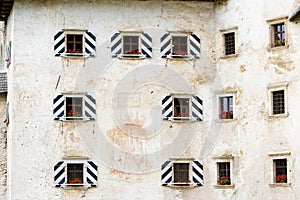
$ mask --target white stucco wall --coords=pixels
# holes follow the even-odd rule
[[[9,128],[8,189],[10,199],[193,199],[267,199],[278,198],[297,199],[300,194],[297,190],[298,165],[297,160],[298,151],[297,144],[300,139],[297,135],[298,125],[298,82],[297,77],[299,58],[296,44],[299,25],[294,22],[287,22],[289,47],[273,50],[269,48],[269,28],[267,20],[288,16],[296,7],[293,1],[276,0],[281,6],[280,10],[274,9],[275,4],[267,1],[238,1],[231,0],[218,4],[206,2],[164,1],[113,1],[62,1],[16,1],[8,25],[8,39],[12,41],[13,60],[9,70],[9,94],[11,123]],[[63,158],[72,156],[83,156],[98,162],[98,186],[87,190],[55,188],[53,180],[53,165]],[[162,187],[160,183],[160,165],[169,158],[197,158],[204,163],[204,186],[192,188],[176,188]],[[53,97],[64,92],[85,92],[94,96],[97,103],[97,120],[84,122],[67,122],[53,121]],[[63,29],[91,30],[97,37],[97,54],[96,58],[76,59],[54,57],[53,44],[53,37],[56,32]],[[110,57],[110,38],[116,31],[144,31],[153,37],[153,55],[152,59],[136,60],[124,60]],[[171,93],[187,93],[201,96],[203,102],[204,118],[203,122],[167,122],[161,120],[161,98]],[[179,61],[159,58],[160,38],[167,31],[194,32],[201,35],[201,58],[194,60],[183,60]],[[269,187],[272,179],[271,158],[269,154],[273,152],[290,152],[290,177],[291,185],[287,187]],[[268,86],[287,82],[288,117],[278,118],[269,118]],[[216,156],[233,155],[233,174],[234,187],[228,189],[212,187],[216,184]],[[236,119],[226,123],[218,120],[216,95],[233,91],[236,95]],[[223,46],[221,30],[229,29],[237,26],[237,57],[221,58]],[[137,159],[136,155],[143,155],[142,159]]]

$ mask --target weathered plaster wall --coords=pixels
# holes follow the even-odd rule
[[[1,176],[0,177],[0,195],[1,199],[6,199],[7,197],[7,153],[7,127],[3,124],[1,124],[0,133],[0,172]],[[1,93],[0,96],[0,115],[4,121],[5,118],[5,114],[6,100],[6,95],[5,93]]]
[[[11,199],[80,199],[221,199],[270,199],[270,197],[294,199],[298,197],[296,178],[299,172],[293,170],[299,168],[296,157],[298,151],[297,122],[298,92],[299,83],[297,79],[299,56],[296,47],[297,36],[299,25],[288,22],[289,47],[276,51],[269,49],[269,29],[266,20],[289,15],[295,7],[293,0],[272,2],[256,0],[250,2],[245,0],[239,1],[230,0],[219,4],[201,2],[169,1],[84,1],[16,1],[8,30],[13,48],[13,62],[9,70],[10,110],[12,120],[9,129],[9,193]],[[85,156],[98,161],[98,187],[86,190],[64,190],[53,186],[53,164],[67,156]],[[204,164],[204,186],[191,189],[160,187],[160,172],[158,164],[167,159],[176,157],[201,159]],[[52,114],[52,99],[58,94],[71,91],[86,92],[95,96],[97,103],[97,121],[75,123],[54,121]],[[60,29],[84,29],[94,32],[97,38],[97,57],[84,60],[53,57],[53,36]],[[202,96],[204,108],[204,121],[192,123],[174,123],[161,121],[161,100],[166,94],[179,92],[191,93]],[[189,31],[201,34],[201,59],[184,61],[167,60],[159,58],[159,40],[164,31]],[[120,60],[110,56],[110,38],[116,31],[138,31],[143,30],[151,35],[153,40],[153,58],[142,60]],[[291,186],[284,188],[272,188],[268,185],[272,179],[269,152],[291,151]],[[277,119],[268,117],[269,104],[267,86],[288,81],[288,117]],[[233,175],[235,187],[230,189],[217,189],[212,186],[216,184],[216,169],[214,156],[233,155]],[[216,94],[236,91],[236,113],[237,119],[227,123],[218,122]],[[222,59],[222,35],[219,30],[227,29],[237,26],[237,57]],[[280,10],[274,9],[276,3],[281,5]],[[135,155],[147,155],[137,160]],[[156,152],[159,157],[150,157]]]

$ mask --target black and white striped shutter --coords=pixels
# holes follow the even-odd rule
[[[60,118],[64,116],[64,96],[62,95],[57,95],[53,100],[53,110],[54,120],[60,120]]]
[[[86,165],[87,167],[87,174],[86,179],[87,183],[92,184],[90,185],[94,187],[97,186],[97,165],[92,161],[87,161]]]
[[[111,51],[112,57],[116,57],[120,54],[122,53],[122,37],[121,33],[118,32],[114,34],[111,38]]]
[[[142,33],[141,38],[141,50],[143,55],[146,55],[147,58],[151,58],[152,56],[152,38],[146,33]]]
[[[66,182],[66,170],[64,161],[61,161],[57,162],[54,166],[54,179],[55,187],[59,187]]]
[[[197,34],[191,34],[189,39],[190,41],[189,40],[190,44],[190,54],[194,56],[195,58],[199,58],[200,56],[201,51],[200,46],[200,36]]]
[[[192,162],[192,171],[193,183],[197,185],[198,186],[203,186],[203,166],[202,162],[196,160]]]
[[[85,52],[91,56],[96,56],[96,38],[94,34],[92,32],[86,31],[84,36],[85,40]]]
[[[162,186],[166,186],[171,184],[170,183],[172,182],[172,163],[171,161],[167,161],[162,165],[161,170],[161,180]]]
[[[197,96],[193,96],[192,99],[192,117],[197,120],[202,121],[203,119],[202,100]]]
[[[96,102],[94,98],[90,95],[85,95],[84,100],[85,113],[85,117],[89,119],[90,120],[95,120],[96,118]]]
[[[171,37],[169,33],[167,33],[163,35],[160,39],[160,57],[165,58],[170,54],[171,54]]]
[[[58,31],[54,36],[54,50],[55,56],[61,56],[61,54],[65,52],[65,35],[63,31]]]
[[[172,116],[173,109],[172,106],[172,96],[165,96],[162,100],[162,112],[163,120],[167,120],[171,118]]]

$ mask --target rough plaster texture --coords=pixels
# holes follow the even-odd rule
[[[2,199],[6,199],[7,197],[7,127],[3,124],[1,124],[0,135],[0,179],[0,198]],[[0,96],[0,115],[4,121],[5,118],[5,114],[6,100],[6,95],[5,93],[1,93]]]
[[[8,194],[10,199],[211,199],[300,199],[298,179],[299,175],[297,157],[299,153],[297,132],[300,128],[297,122],[299,115],[298,92],[300,88],[298,77],[299,55],[296,44],[298,40],[299,26],[296,22],[287,22],[289,44],[288,48],[270,49],[268,20],[288,16],[298,5],[292,0],[261,1],[231,0],[218,3],[174,1],[27,1],[16,1],[7,26],[7,40],[12,40],[12,64],[9,70],[9,96],[11,121],[8,134]],[[53,164],[67,156],[85,156],[98,162],[98,187],[85,190],[55,188],[53,180]],[[160,186],[160,172],[158,164],[173,157],[194,158],[202,160],[204,164],[204,186],[193,188],[170,188]],[[85,92],[95,96],[97,103],[97,120],[77,123],[53,121],[52,102],[54,96],[63,92]],[[53,36],[60,29],[76,29],[93,31],[97,38],[97,54],[96,58],[80,59],[57,58],[53,56]],[[161,98],[170,93],[187,93],[200,95],[204,103],[204,122],[178,123],[161,121]],[[153,41],[153,58],[141,60],[123,60],[110,57],[110,38],[116,31],[142,31],[151,34]],[[196,32],[201,35],[201,58],[197,60],[178,61],[159,58],[159,38],[166,31]],[[268,85],[288,82],[288,116],[280,118],[269,118]],[[270,152],[290,152],[290,175],[291,187],[269,187],[272,180],[272,170]],[[235,187],[227,189],[213,187],[216,183],[216,157],[230,154],[234,157],[232,176]],[[233,91],[236,95],[236,119],[226,122],[218,120],[216,95]],[[230,29],[237,26],[237,57],[223,58],[222,30]],[[160,158],[155,160],[146,156],[141,160],[134,160],[133,154],[146,155],[163,150],[167,148],[167,154],[161,153]],[[182,142],[175,143],[175,138],[182,138]],[[281,5],[279,10],[274,9],[274,5]],[[183,148],[179,156],[176,150]],[[120,150],[129,153],[121,155]],[[104,140],[108,146],[102,146]],[[144,173],[134,173],[140,170]]]

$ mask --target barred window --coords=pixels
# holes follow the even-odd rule
[[[229,32],[231,33],[226,33],[224,34],[225,50],[225,55],[230,55],[235,54],[235,33],[233,32]]]
[[[66,41],[67,39],[67,53],[78,54],[82,54],[83,50],[83,34],[67,34]]]
[[[70,184],[82,184],[83,182],[83,164],[67,164],[67,183]]]
[[[219,162],[217,163],[218,167],[218,185],[230,185],[231,183],[230,166],[230,162]]]
[[[274,162],[275,176],[274,178],[276,183],[287,183],[287,159],[274,159],[273,162]]]
[[[188,49],[188,37],[186,36],[172,36],[172,55],[187,55]]]
[[[177,183],[185,183],[189,182],[189,163],[174,163],[174,182]]]
[[[272,94],[273,113],[274,115],[278,114],[282,114],[285,113],[284,94],[284,90],[280,90],[276,91],[273,91]]]

